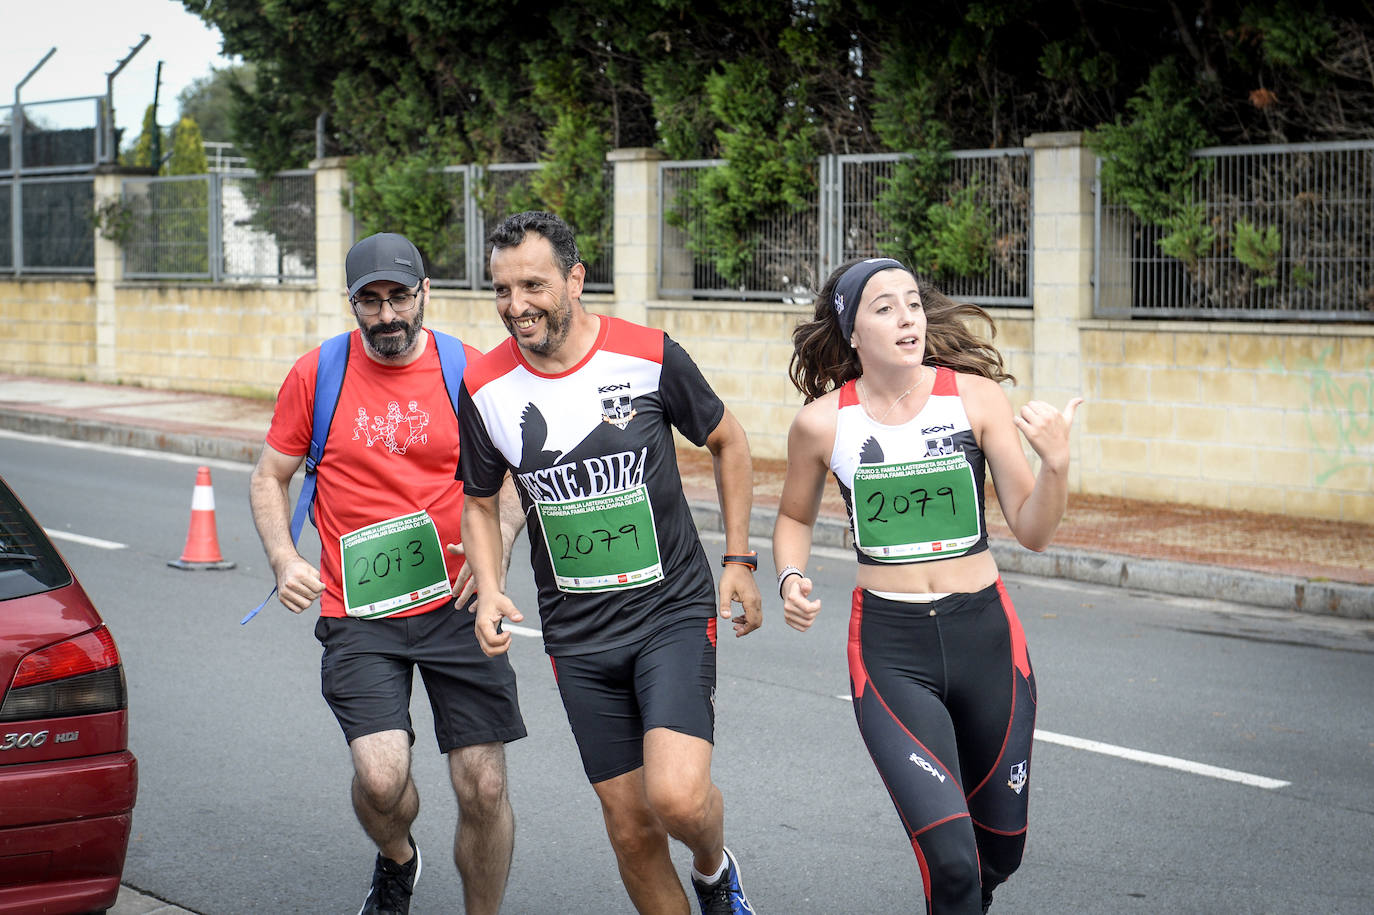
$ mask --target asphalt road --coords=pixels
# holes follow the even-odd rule
[[[1374,890],[1369,837],[1374,836],[1374,625],[1017,576],[1006,579],[1027,632],[1040,689],[1037,741],[1030,779],[1032,823],[1024,867],[998,894],[994,912],[1367,912]],[[368,887],[373,851],[349,809],[347,748],[320,694],[313,617],[295,617],[274,602],[246,627],[238,620],[268,594],[270,578],[248,514],[246,465],[212,463],[219,543],[233,571],[185,572],[167,567],[184,546],[197,461],[20,437],[0,433],[0,471],[51,531],[107,620],[124,657],[131,693],[131,739],[142,773],[125,883],[195,912],[354,912]],[[740,859],[747,889],[762,914],[913,912],[920,885],[914,858],[852,722],[843,645],[853,559],[832,551],[811,562],[826,609],[811,633],[786,628],[774,597],[764,629],[742,640],[720,639],[715,774],[727,804],[727,841]],[[630,913],[539,639],[517,638],[512,652],[530,737],[508,747],[518,849],[504,911],[515,913]],[[459,879],[447,859],[456,809],[434,741],[426,702],[416,698],[416,771],[423,807],[415,832],[426,859],[412,912],[458,911]],[[533,585],[517,561],[510,591],[531,612]],[[685,876],[689,856],[677,845],[674,858]],[[707,534],[707,554],[720,552],[720,538]]]

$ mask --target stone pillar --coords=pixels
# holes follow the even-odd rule
[[[658,162],[665,156],[654,148],[625,148],[610,151],[606,157],[614,166],[614,278],[615,314],[630,321],[647,323],[647,302],[657,298],[660,215],[658,189]]]
[[[123,279],[123,251],[119,241],[105,238],[100,226],[94,232],[95,327],[95,364],[92,368],[92,380],[114,384],[119,378],[117,359],[118,316],[116,302],[116,287]],[[100,165],[93,171],[93,191],[94,205],[99,208],[108,202],[120,202],[123,195],[123,181],[126,176],[148,176],[155,173],[152,169],[127,167],[115,165]]]
[[[1093,297],[1092,284],[1094,229],[1093,189],[1095,156],[1085,146],[1080,132],[1062,132],[1030,135],[1023,144],[1032,151],[1032,207],[1033,214],[1032,297],[1034,305],[1032,334],[1033,396],[1062,408],[1071,397],[1083,395],[1087,389],[1080,358],[1080,323],[1092,318]],[[1077,491],[1081,467],[1076,446],[1070,486]],[[1081,416],[1075,420],[1075,446],[1082,426]]]
[[[347,158],[331,157],[312,161],[309,166],[315,173],[316,247],[315,267],[316,275],[316,295],[313,313],[307,316],[303,330],[306,348],[311,347],[328,337],[350,329],[353,325],[346,302],[345,258],[353,243],[354,226],[352,212],[346,204],[351,185],[346,167]]]

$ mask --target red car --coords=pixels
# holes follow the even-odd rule
[[[128,748],[127,691],[121,660],[109,630],[57,550],[8,486],[0,479],[0,912],[78,913],[104,910],[115,904],[124,865],[137,789],[137,761]]]

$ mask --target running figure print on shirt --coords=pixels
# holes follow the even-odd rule
[[[430,421],[430,411],[420,409],[416,400],[409,400],[407,413],[402,412],[398,401],[388,401],[386,414],[369,416],[367,408],[362,406],[357,407],[353,440],[364,440],[369,448],[380,441],[393,454],[405,454],[410,445],[427,443],[428,437],[426,430]],[[397,438],[404,431],[404,439]]]

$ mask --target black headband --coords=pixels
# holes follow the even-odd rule
[[[855,313],[865,286],[870,278],[878,272],[893,268],[911,271],[896,259],[879,257],[866,259],[855,264],[846,270],[836,284],[832,302],[846,343],[852,335],[855,319]]]

